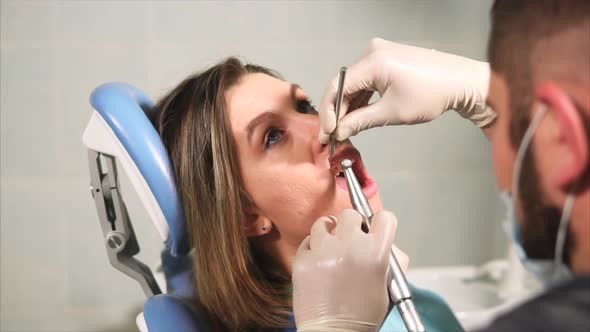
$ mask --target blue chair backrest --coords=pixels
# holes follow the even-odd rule
[[[129,84],[116,82],[104,84],[95,89],[90,98],[91,104],[107,123],[126,150],[144,178],[156,200],[164,216],[169,229],[167,242],[173,256],[183,256],[190,250],[186,236],[186,226],[180,199],[176,188],[172,166],[167,152],[156,129],[150,119],[155,118],[154,109],[154,103],[142,92]]]

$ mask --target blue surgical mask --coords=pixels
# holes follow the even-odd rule
[[[526,152],[532,140],[534,133],[547,110],[544,106],[534,117],[530,125],[524,135],[518,150],[516,158],[512,182],[512,193],[505,191],[501,193],[501,197],[506,207],[507,213],[507,217],[502,226],[507,233],[510,240],[515,246],[518,256],[524,267],[542,283],[546,287],[553,285],[571,278],[572,274],[570,270],[562,260],[568,226],[575,197],[571,192],[567,196],[560,220],[555,248],[555,255],[553,259],[530,259],[527,255],[522,244],[521,229],[516,212],[516,203],[518,196],[518,186],[524,158]]]

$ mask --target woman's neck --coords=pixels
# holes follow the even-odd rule
[[[292,273],[292,266],[299,244],[293,243],[281,237],[280,233],[275,228],[271,233],[259,238],[256,238],[253,242],[253,244],[259,253],[270,259],[275,267],[279,269],[290,277]]]

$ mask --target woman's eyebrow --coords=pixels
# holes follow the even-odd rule
[[[248,141],[251,145],[252,141],[252,137],[257,127],[267,122],[271,122],[278,118],[278,116],[275,112],[271,111],[265,111],[257,116],[249,122],[246,128],[247,135]]]
[[[275,121],[279,118],[275,111],[267,111],[260,114],[253,119],[249,122],[246,128],[248,142],[251,144],[252,142],[252,137],[255,131],[256,127],[264,123],[269,122]],[[292,83],[290,87],[290,97],[293,102],[297,102],[297,91],[301,89],[301,88],[298,84]]]

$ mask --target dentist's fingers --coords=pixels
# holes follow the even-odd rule
[[[364,130],[389,124],[388,119],[381,119],[385,117],[381,109],[381,106],[378,101],[372,104],[362,107],[351,112],[341,119],[335,134],[337,140],[339,141],[347,139],[350,137],[355,135]]]
[[[310,241],[309,245],[311,250],[315,249],[320,248],[323,241],[327,236],[331,236],[330,233],[334,225],[334,221],[329,217],[326,216],[318,218],[314,223],[311,228],[310,237]]]
[[[351,96],[360,91],[379,91],[379,87],[375,79],[376,75],[374,68],[375,59],[373,54],[364,57],[354,64],[348,67],[344,84],[344,97],[350,99]]]
[[[378,245],[377,249],[378,257],[388,256],[391,250],[395,236],[397,228],[397,219],[393,213],[387,210],[383,210],[373,215],[371,228],[368,233],[373,236],[377,245]]]
[[[338,216],[338,223],[335,229],[335,236],[339,238],[346,238],[357,232],[362,232],[361,226],[363,218],[359,213],[354,210],[350,209],[346,209]]]
[[[331,134],[334,130],[336,126],[336,118],[334,110],[335,106],[334,106],[336,91],[331,89],[329,84],[320,103],[320,107],[319,114],[320,123],[319,140],[321,144],[325,144],[329,143],[329,139]]]
[[[307,269],[308,261],[312,258],[312,254],[310,246],[310,236],[308,235],[302,242],[299,246],[296,253],[292,268],[294,275],[303,272]]]
[[[358,92],[352,97],[348,107],[348,112],[352,112],[359,108],[367,106],[370,100],[374,93],[374,91],[363,90],[365,91],[360,91]]]
[[[310,246],[310,242],[311,238],[309,234],[301,243],[298,248],[296,254],[296,256],[298,256],[304,252],[306,251],[310,251],[311,247]]]
[[[331,227],[330,232],[331,235],[335,235],[335,229],[338,221],[336,216],[332,215],[327,215],[327,219],[328,217],[331,221],[332,222],[330,226]]]
[[[395,255],[398,262],[403,273],[406,274],[407,271],[409,266],[410,259],[408,255],[404,252],[394,245],[392,247],[394,255]]]
[[[348,106],[350,105],[361,105],[367,102],[370,97],[364,102],[368,94],[372,95],[373,91],[377,90],[373,82],[373,73],[371,69],[373,62],[372,56],[368,56],[363,58],[358,62],[348,68],[344,85],[344,91],[343,102],[340,109],[339,116],[341,120],[349,111],[351,112],[355,109]],[[328,143],[330,135],[336,127],[336,122],[335,107],[339,76],[337,74],[327,85],[320,103],[320,130],[319,137],[320,143],[324,144]]]

